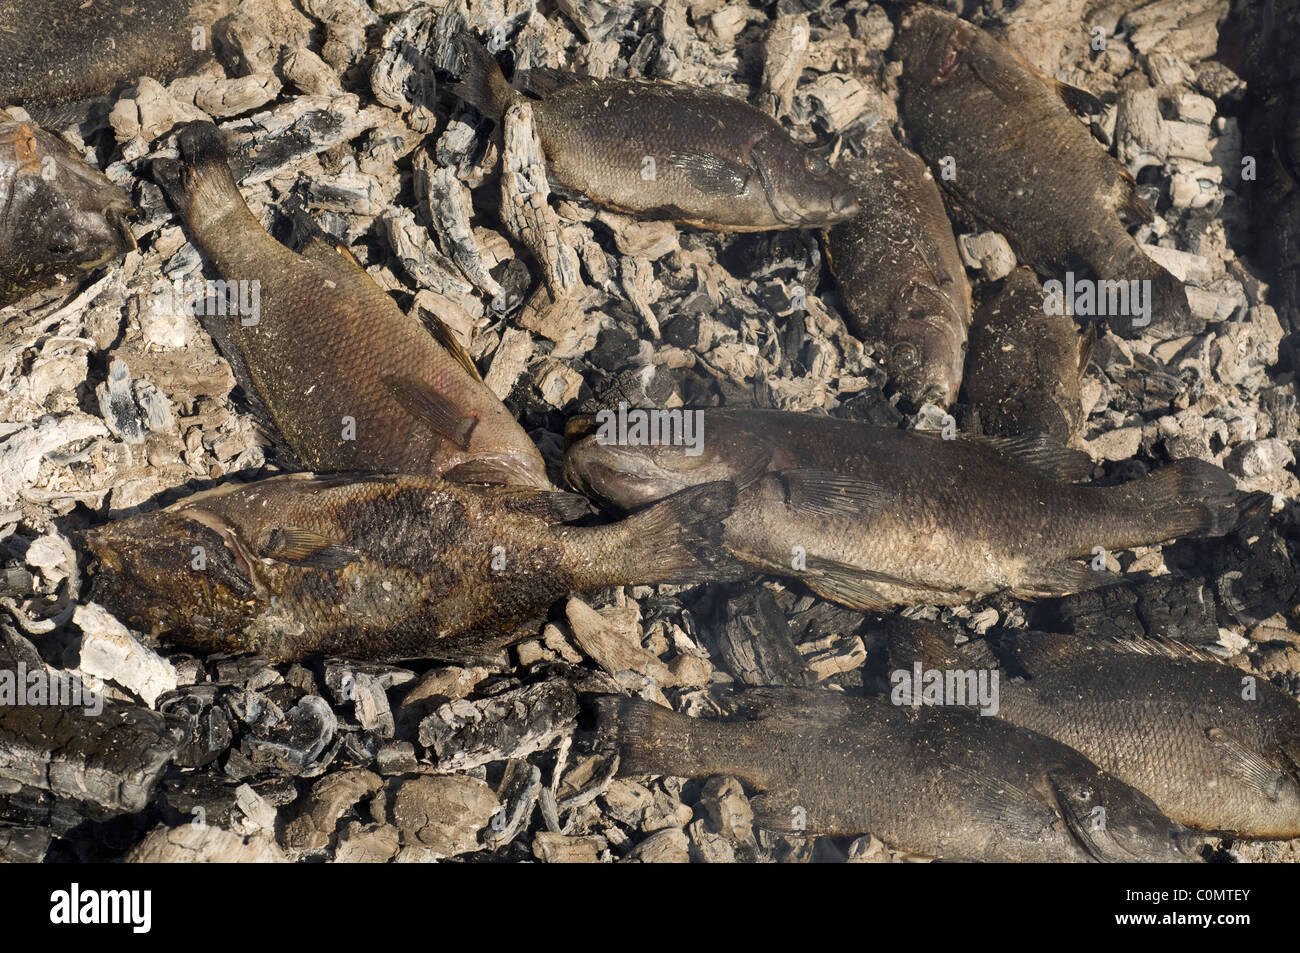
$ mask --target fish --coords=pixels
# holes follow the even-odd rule
[[[939,180],[959,206],[1007,238],[1023,263],[1066,269],[1081,259],[1105,282],[1150,281],[1149,313],[1108,314],[1109,327],[1118,334],[1135,336],[1146,326],[1167,333],[1197,333],[1205,324],[1191,314],[1182,282],[1147,256],[1126,230],[1121,215],[1136,223],[1150,223],[1154,215],[1136,193],[1136,183],[1072,113],[1066,101],[1097,113],[1102,105],[1088,93],[1044,78],[985,31],[947,12],[923,7],[904,14],[894,49],[902,61],[900,114],[913,147],[939,170]]]
[[[783,834],[840,836],[872,834],[899,850],[934,858],[970,861],[1194,861],[1195,837],[1162,815],[1151,800],[1059,742],[994,718],[983,718],[964,708],[898,706],[882,698],[800,689],[749,689],[739,695],[744,717],[728,721],[688,717],[639,698],[606,695],[594,697],[597,748],[618,751],[618,775],[733,776],[758,793],[750,800],[758,826]]]
[[[0,110],[0,308],[15,302],[34,292],[87,273],[137,247],[126,218],[135,210],[128,196],[100,172],[90,167],[72,148],[51,133],[30,122],[16,120],[8,113]]]
[[[545,612],[553,602],[574,592],[607,586],[700,581],[712,575],[720,522],[734,502],[734,488],[724,484],[698,487],[619,523],[589,527],[563,524],[571,515],[569,495],[518,487],[475,487],[427,477],[378,474],[288,474],[246,483],[229,482],[159,510],[131,516],[84,531],[80,541],[90,558],[93,598],[128,625],[200,652],[258,652],[275,661],[294,661],[315,653],[370,659],[471,658],[496,651],[527,632],[519,626]]]
[[[181,159],[154,159],[152,172],[181,216],[186,229],[228,285],[239,293],[239,315],[204,322],[241,380],[247,380],[303,470],[315,472],[382,470],[468,481],[552,488],[539,451],[515,418],[483,382],[471,358],[447,330],[436,340],[416,315],[404,313],[344,247],[313,233],[299,255],[273,239],[249,210],[231,175],[224,136],[211,122],[190,123],[177,135]]]
[[[958,605],[998,591],[1027,599],[1057,596],[1114,583],[1117,576],[1090,566],[1101,550],[1118,550],[1193,535],[1222,536],[1264,505],[1267,497],[1239,493],[1227,472],[1200,460],[1179,460],[1140,479],[1116,486],[1087,486],[1071,482],[1092,473],[1091,458],[1040,437],[1008,439],[930,434],[816,415],[751,409],[720,408],[697,411],[695,454],[687,446],[620,439],[612,414],[591,434],[591,419],[571,422],[563,474],[570,485],[629,510],[703,481],[730,480],[740,489],[737,505],[725,525],[724,546],[739,562],[757,571],[798,578],[817,594],[853,608],[878,609],[896,605]],[[638,436],[628,425],[624,438]]]
[[[877,121],[865,138],[866,155],[861,159],[842,159],[839,166],[856,188],[862,210],[856,218],[827,230],[825,240],[828,264],[841,289],[851,330],[870,346],[888,374],[891,385],[912,408],[929,403],[946,408],[956,399],[961,385],[971,316],[970,287],[939,190],[925,162],[899,144],[885,122]]]
[[[1173,640],[1089,640],[1070,634],[1008,631],[980,648],[999,659],[1010,676],[1001,679],[997,718],[1068,744],[1111,774],[1146,794],[1166,816],[1190,828],[1250,838],[1291,838],[1300,836],[1300,705],[1262,677],[1251,676]],[[928,624],[899,619],[889,637],[890,664],[910,668],[915,660],[927,665],[964,667],[966,657],[975,654],[974,644],[954,648],[951,639]]]
[[[775,119],[736,98],[699,88],[656,81],[581,78],[554,86],[543,99],[532,101],[510,86],[493,56],[479,42],[464,34],[456,40],[462,63],[459,95],[487,116],[500,119],[513,104],[529,100],[550,176],[567,190],[583,194],[597,204],[642,217],[667,219],[709,230],[736,232],[821,227],[849,219],[859,212],[852,186],[824,160],[793,139]]]
[[[110,94],[118,81],[145,75],[164,81],[190,71],[211,59],[213,46],[212,29],[216,22],[235,8],[236,0],[71,0],[0,0],[0,105],[34,102],[57,103]]]
[[[1044,307],[1045,294],[1032,270],[1020,266],[1007,277],[1000,290],[976,311],[965,368],[966,399],[978,412],[981,425],[988,435],[1010,437],[1039,432],[1064,445],[1076,434],[1084,418],[1081,391],[1082,382],[1096,342],[1096,324],[1088,324],[1082,334],[1070,314]]]

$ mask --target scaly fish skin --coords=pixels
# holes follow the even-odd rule
[[[569,593],[601,586],[709,579],[718,527],[735,497],[729,485],[704,486],[620,523],[590,528],[566,526],[539,515],[555,495],[522,488],[478,488],[413,476],[293,474],[201,492],[166,509],[129,517],[86,532],[83,541],[95,558],[94,598],[129,624],[200,651],[255,651],[284,662],[315,653],[373,658],[464,658],[491,652],[512,641],[517,627]]]

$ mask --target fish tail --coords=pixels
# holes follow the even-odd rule
[[[610,541],[616,558],[611,561],[600,584],[611,585],[671,583],[685,585],[725,578],[735,567],[722,546],[723,523],[735,505],[736,487],[728,481],[718,481],[683,490],[609,527],[599,528],[616,534]]]
[[[500,119],[517,95],[507,80],[495,58],[480,42],[465,33],[455,39],[455,47],[462,61],[461,81],[453,87],[455,93],[487,116]]]
[[[1154,331],[1167,335],[1199,333],[1204,330],[1204,322],[1192,315],[1184,283],[1149,256],[1124,232],[1124,242],[1127,247],[1118,255],[1095,268],[1102,277],[1122,281],[1142,281],[1144,308],[1129,307],[1129,313],[1111,316],[1108,325],[1112,331],[1124,337],[1135,337]]]
[[[650,774],[661,774],[689,777],[713,773],[709,766],[701,764],[697,751],[699,730],[708,729],[709,725],[640,698],[604,694],[593,699],[596,718],[597,745],[604,750],[615,750],[619,755],[618,773],[623,776]]]
[[[228,166],[228,151],[224,135],[211,122],[197,121],[186,124],[177,135],[177,143],[181,156],[181,160],[157,159],[151,165],[152,175],[187,224],[197,219],[210,217],[231,209],[247,209]]]
[[[1219,467],[1199,459],[1182,459],[1125,487],[1132,493],[1130,502],[1142,512],[1156,515],[1160,540],[1188,536],[1221,537],[1235,530],[1243,520],[1257,511],[1263,501],[1259,494],[1245,494],[1238,491],[1232,477]]]

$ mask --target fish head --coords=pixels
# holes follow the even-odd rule
[[[248,621],[265,590],[257,566],[234,527],[214,515],[188,513],[182,508],[139,514],[82,533],[81,543],[91,556],[92,596],[128,625],[158,635],[181,632],[210,631],[215,635],[238,633]]]
[[[1087,853],[1097,860],[1105,862],[1188,862],[1197,860],[1197,850],[1204,837],[1166,817],[1148,797],[1111,776],[1096,771],[1092,776],[1080,773],[1068,778],[1054,777],[1050,782],[1064,819],[1071,832]]]
[[[4,207],[5,230],[14,232],[3,239],[22,260],[25,276],[52,275],[90,270],[136,247],[126,220],[133,209],[125,194],[100,174],[86,165],[70,147],[49,133],[25,122],[0,124],[0,198]]]
[[[691,455],[683,446],[627,445],[604,441],[599,434],[591,434],[576,441],[565,451],[564,472],[566,481],[577,490],[603,498],[624,509],[633,509],[661,499],[686,488],[719,480],[732,480],[736,477],[735,467],[720,456],[706,452]]]
[[[850,181],[822,158],[783,134],[769,132],[752,144],[749,150],[749,160],[758,174],[762,189],[775,217],[789,227],[806,228],[827,226],[852,219],[860,213],[859,199]]]
[[[969,60],[971,46],[976,41],[977,31],[972,25],[954,15],[928,7],[909,11],[902,19],[900,32],[896,41],[896,49],[903,63],[903,74],[907,81],[919,85],[939,85],[949,82]]]
[[[888,374],[891,384],[906,402],[917,408],[927,403],[946,408],[956,399],[961,382],[966,350],[965,325],[950,299],[937,289],[914,284],[903,293],[881,323],[878,358]]]

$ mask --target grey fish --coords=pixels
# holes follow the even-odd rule
[[[551,178],[599,204],[646,217],[666,218],[713,230],[736,231],[820,227],[847,220],[858,212],[858,203],[848,182],[824,161],[794,140],[775,119],[742,101],[704,89],[659,82],[604,79],[583,79],[559,86],[531,107]],[[459,94],[487,115],[498,118],[524,96],[509,85],[492,55],[472,38],[461,36],[458,45],[465,63]]]
[[[89,271],[137,247],[125,219],[134,208],[125,194],[98,171],[91,168],[63,141],[32,123],[15,121],[6,113],[0,110],[0,307],[40,290]]]
[[[247,377],[281,433],[305,469],[317,471],[378,470],[441,475],[473,482],[505,483],[550,488],[541,454],[513,416],[485,385],[472,361],[448,333],[439,344],[415,315],[405,314],[345,249],[315,235],[299,255],[277,242],[249,211],[230,173],[223,135],[210,123],[190,123],[177,138],[183,160],[155,159],[152,169],[183,219],[187,230],[227,282],[246,282],[258,291],[255,316],[244,314],[206,323],[241,378]]]
[[[859,609],[901,604],[958,604],[1002,590],[1022,598],[1054,596],[1115,582],[1115,577],[1076,560],[1094,555],[1095,547],[1117,550],[1194,534],[1223,535],[1264,500],[1238,493],[1229,474],[1200,460],[1181,460],[1131,483],[1106,488],[1069,482],[1092,471],[1090,458],[1038,438],[1015,440],[941,436],[813,415],[756,410],[713,409],[702,412],[700,453],[689,456],[684,445],[620,445],[612,427],[573,442],[565,457],[568,483],[630,509],[703,481],[732,480],[741,490],[738,505],[726,525],[725,544],[735,557],[757,570],[799,578],[820,595]]]
[[[693,778],[730,774],[759,792],[751,801],[758,825],[775,832],[834,836],[870,833],[902,851],[951,860],[1025,862],[1058,861],[1184,861],[1193,859],[1191,838],[1147,798],[1058,741],[964,709],[902,707],[879,698],[860,698],[824,691],[752,689],[740,694],[745,720],[720,721],[692,718],[639,699],[605,695],[595,699],[599,737],[619,751],[621,775],[662,774]]]
[[[1032,271],[1021,266],[1009,275],[999,292],[977,310],[971,332],[966,364],[965,386],[967,399],[978,411],[985,433],[996,436],[1016,436],[1032,432],[1043,433],[1064,445],[1074,436],[1083,421],[1081,385],[1096,339],[1096,326],[1090,323],[1082,335],[1069,313],[1052,313],[1044,305],[1045,294]]]
[[[564,525],[572,498],[525,488],[477,488],[414,476],[293,474],[203,491],[168,508],[122,519],[85,532],[84,544],[95,557],[93,596],[126,623],[199,651],[255,651],[284,662],[316,653],[372,658],[463,658],[494,651],[514,640],[518,627],[572,592],[605,586],[697,581],[712,576],[718,525],[734,501],[734,490],[725,484],[697,488],[620,523],[587,528]]]
[[[1189,827],[1247,837],[1288,838],[1300,836],[1300,705],[1262,678],[1253,677],[1177,643],[1134,641],[1092,641],[1071,635],[1012,632],[993,640],[994,651],[1012,674],[1027,678],[1001,678],[997,717],[1067,744],[1122,780],[1148,795],[1167,816]],[[953,648],[950,640],[927,624],[896,620],[889,651],[891,664],[963,665],[972,647]]]
[[[946,407],[956,399],[961,382],[971,316],[970,289],[939,189],[924,162],[899,144],[882,120],[867,134],[865,158],[843,160],[839,166],[856,188],[863,212],[851,221],[835,226],[826,233],[827,261],[842,291],[851,329],[871,347],[889,375],[890,383],[912,407],[928,403]]]
[[[936,168],[949,158],[955,162],[954,175],[940,180],[960,205],[1008,238],[1022,262],[1068,268],[1079,258],[1106,281],[1151,281],[1151,328],[1194,334],[1204,325],[1191,315],[1182,283],[1148,257],[1123,226],[1121,213],[1136,222],[1150,223],[1153,214],[1137,196],[1135,183],[1069,110],[1062,96],[1090,102],[1090,112],[1101,105],[1081,90],[1048,87],[1049,82],[986,32],[954,16],[928,7],[907,12],[894,46],[903,61],[901,115],[913,146]],[[1109,327],[1122,334],[1142,333],[1141,317],[1113,314]]]

